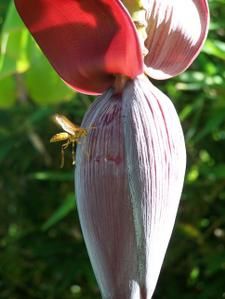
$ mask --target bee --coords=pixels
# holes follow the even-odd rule
[[[56,142],[64,141],[66,142],[61,145],[61,163],[60,167],[63,168],[64,164],[64,152],[68,147],[71,143],[72,145],[72,163],[74,166],[75,162],[75,143],[79,143],[80,138],[87,136],[88,132],[88,130],[77,125],[73,123],[66,117],[62,115],[58,114],[57,114],[53,116],[53,120],[66,132],[62,132],[58,133],[51,137],[50,141],[51,143]]]

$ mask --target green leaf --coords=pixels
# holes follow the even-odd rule
[[[33,101],[40,105],[44,105],[53,104],[64,101],[70,100],[74,96],[74,92],[68,87],[65,84],[56,73],[50,65],[48,61],[34,42],[29,42],[28,53],[31,65],[31,67],[25,75],[25,83],[28,91]]]
[[[221,109],[212,111],[212,115],[209,115],[208,120],[204,128],[197,134],[195,139],[194,140],[195,142],[198,141],[207,135],[213,132],[217,129],[218,129],[220,125],[224,122],[225,118],[225,108],[221,108]]]
[[[2,29],[3,32],[10,32],[19,30],[20,31],[24,29],[25,29],[24,25],[19,15],[18,14],[14,4],[14,1],[11,1],[11,2],[8,9],[6,18],[3,26]]]
[[[2,38],[0,57],[0,78],[5,78],[3,77],[9,76],[15,73],[21,73],[25,71],[29,68],[29,61],[27,60],[26,51],[26,46],[28,39],[28,34],[27,30],[22,30],[24,31],[18,31],[7,33],[3,33]]]
[[[225,164],[220,164],[218,165],[210,168],[210,172],[208,172],[210,177],[210,178],[217,179],[224,179],[225,177]]]
[[[36,172],[29,175],[30,180],[31,179],[43,181],[61,181],[59,182],[66,181],[72,181],[73,179],[73,174],[70,172],[61,172],[63,171],[57,172],[46,172],[42,171],[44,172]]]
[[[74,194],[70,194],[63,203],[52,215],[42,226],[42,230],[46,231],[47,230],[58,223],[60,221],[66,217],[70,212],[74,211],[75,207],[75,199]]]
[[[25,71],[29,68],[29,62],[27,59],[26,50],[28,39],[30,38],[27,30],[24,26],[16,13],[14,5],[11,4],[6,20],[4,24],[1,36],[0,45],[0,78],[4,78],[4,77],[12,75],[14,73],[21,73]]]
[[[208,39],[205,44],[203,50],[206,53],[210,55],[212,55],[223,60],[225,60],[225,43],[221,41],[217,40],[212,40]]]
[[[8,5],[9,5],[8,0],[1,0],[0,5],[0,34],[1,32],[1,31],[5,15],[6,14]]]
[[[14,78],[10,77],[7,77],[3,79],[0,79],[0,108],[10,108],[16,101],[16,89],[15,82]]]
[[[15,141],[12,139],[7,139],[9,140],[5,139],[7,140],[0,140],[0,162],[4,160],[7,156],[14,146],[15,145]]]

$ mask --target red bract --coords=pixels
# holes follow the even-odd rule
[[[78,91],[90,94],[101,93],[113,84],[115,80],[115,75],[122,74],[130,78],[134,78],[143,71],[143,65],[140,47],[133,23],[119,1],[107,0],[84,0],[80,1],[70,0],[15,0],[16,7],[26,25],[49,60],[55,69],[65,82]]]
[[[188,67],[199,52],[206,37],[209,19],[207,0],[161,0],[143,1],[141,12],[135,15],[137,25],[141,25],[147,24],[144,40],[139,44],[138,38],[143,38],[136,30],[126,10],[120,1],[106,0],[15,0],[19,13],[44,52],[63,80],[77,90],[91,94],[105,92],[92,105],[86,115],[82,125],[86,127],[93,127],[82,144],[78,145],[76,161],[76,188],[78,209],[85,240],[94,271],[104,299],[150,299],[153,294],[174,223],[183,183],[186,158],[183,134],[176,111],[168,98],[149,82],[146,76],[142,74],[143,68],[152,78],[163,79],[176,75]],[[133,1],[123,0],[131,7]],[[133,3],[137,5],[142,2],[138,0]],[[144,11],[147,17],[143,19]]]

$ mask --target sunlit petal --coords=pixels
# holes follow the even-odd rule
[[[145,45],[149,52],[145,58],[145,63],[148,68],[146,71],[151,78],[160,79],[166,79],[182,72],[192,63],[200,51],[207,34],[209,19],[208,5],[206,0],[154,0],[149,2],[149,7],[147,16],[148,26],[147,31],[148,37],[145,42]]]

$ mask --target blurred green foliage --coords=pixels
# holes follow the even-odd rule
[[[57,130],[50,117],[57,112],[63,113],[79,124],[93,98],[74,93],[62,83],[43,56],[18,17],[10,0],[1,0],[0,7],[0,164],[1,168],[0,185],[0,299],[72,299],[81,298],[88,299],[100,297],[87,255],[80,228],[74,197],[73,171],[70,153],[66,153],[66,164],[63,170],[59,170],[60,158],[60,146],[49,144],[49,139]],[[180,116],[184,130],[188,154],[188,161],[185,185],[176,225],[160,277],[154,299],[183,298],[214,299],[225,298],[225,133],[225,0],[210,0],[211,22],[209,37],[201,54],[189,70],[177,78],[163,82],[153,82],[173,99]]]

